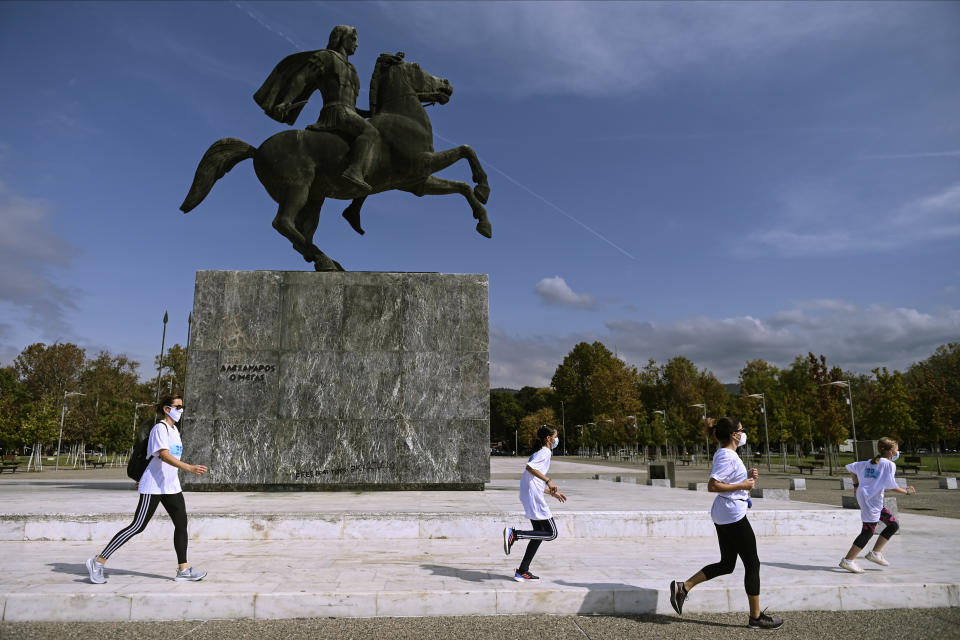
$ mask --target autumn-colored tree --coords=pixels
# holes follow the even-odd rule
[[[517,455],[529,453],[538,449],[540,445],[537,441],[537,432],[540,426],[546,424],[558,427],[556,420],[556,416],[551,407],[544,407],[533,413],[528,415],[521,419],[518,434],[518,439],[520,450]]]
[[[838,367],[828,368],[825,356],[821,354],[819,358],[812,353],[808,353],[808,360],[810,364],[809,374],[812,382],[816,385],[816,395],[813,403],[815,409],[813,417],[813,421],[820,436],[827,445],[828,452],[832,452],[833,445],[842,439],[846,439],[849,432],[849,416],[845,402],[846,391],[829,383],[839,381],[843,378],[843,372]],[[833,459],[828,455],[831,476],[833,472]]]

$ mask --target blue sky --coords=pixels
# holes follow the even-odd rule
[[[331,27],[342,22],[359,28],[360,106],[366,107],[368,80],[378,53],[398,50],[455,86],[450,103],[430,108],[438,149],[464,143],[475,147],[490,176],[492,239],[481,238],[463,198],[384,194],[368,199],[363,212],[366,236],[356,235],[339,215],[344,203],[326,202],[315,244],[350,270],[490,273],[491,385],[546,385],[559,361],[579,340],[602,340],[631,364],[685,355],[730,382],[747,359],[763,358],[783,366],[810,350],[858,372],[882,365],[901,369],[960,336],[960,3],[502,3],[4,2],[0,9],[0,301],[0,364],[34,341],[74,341],[91,351],[123,352],[147,365],[158,349],[162,314],[169,310],[168,342],[184,343],[196,269],[302,269],[307,265],[269,225],[277,208],[259,185],[249,162],[237,166],[189,216],[178,211],[202,152],[219,137],[236,137],[256,145],[284,127],[265,116],[250,97],[278,61],[294,51],[324,47]],[[317,94],[299,117],[298,128],[314,121],[322,102]],[[460,163],[441,175],[469,181],[469,168]]]

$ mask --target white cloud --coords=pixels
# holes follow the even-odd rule
[[[52,213],[48,205],[42,202],[19,197],[0,183],[0,226],[3,230],[0,239],[0,301],[12,309],[26,314],[29,323],[47,338],[55,339],[71,333],[65,315],[76,306],[73,299],[76,294],[56,284],[49,273],[50,269],[68,267],[77,251],[55,229]]]
[[[890,5],[774,3],[535,2],[416,3],[381,3],[381,9],[402,28],[409,23],[417,26],[401,36],[426,41],[439,48],[482,51],[479,64],[470,73],[474,86],[495,90],[505,85],[526,94],[622,94],[651,86],[663,76],[696,68],[712,74],[739,73],[747,65],[769,64],[780,53],[797,46],[811,48],[833,40],[851,41],[879,25],[898,24],[904,12],[900,7]]]
[[[544,303],[554,305],[561,305],[587,309],[593,309],[596,305],[596,298],[589,294],[579,294],[574,292],[560,275],[549,278],[544,278],[535,285],[534,291]]]
[[[792,257],[824,255],[843,253],[881,252],[960,237],[960,183],[945,186],[935,193],[920,196],[887,210],[874,208],[861,203],[850,194],[824,187],[803,186],[782,193],[782,206],[775,216],[775,228],[753,232],[747,239],[779,254]]]
[[[607,332],[602,335],[572,334],[563,336],[523,338],[495,330],[491,333],[491,386],[547,385],[556,367],[577,342],[600,340],[629,363],[641,366],[651,357],[661,363],[679,354],[688,357],[699,367],[711,370],[724,382],[733,382],[746,361],[760,358],[786,368],[797,355],[805,356],[809,352],[826,355],[830,364],[858,372],[867,372],[879,366],[903,370],[912,363],[928,358],[937,346],[956,340],[960,333],[960,308],[943,308],[931,313],[908,308],[892,308],[873,304],[862,308],[840,301],[832,301],[811,311],[798,308],[780,311],[764,319],[747,316],[724,318],[692,317],[664,325],[630,318],[606,322]]]

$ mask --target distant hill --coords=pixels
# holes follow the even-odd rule
[[[512,395],[517,395],[520,391],[516,389],[506,388],[493,388],[489,390],[492,393],[506,393]]]

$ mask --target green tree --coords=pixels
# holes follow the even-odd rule
[[[504,443],[504,448],[513,449],[514,433],[524,415],[524,411],[514,394],[506,392],[491,392],[490,410],[491,414],[491,441]]]
[[[576,345],[556,369],[551,381],[551,386],[556,392],[554,407],[562,400],[564,404],[565,421],[567,425],[585,425],[595,421],[593,385],[596,379],[591,377],[597,370],[617,359],[601,342],[588,343],[582,342]],[[575,430],[571,430],[572,436]]]
[[[14,364],[18,379],[26,393],[36,401],[45,395],[62,397],[66,391],[77,391],[80,375],[84,367],[85,351],[73,343],[56,343],[49,346],[43,343],[35,343],[25,348],[15,359]]]
[[[187,351],[177,343],[168,348],[163,358],[163,367],[160,373],[159,387],[161,395],[168,393],[183,395],[186,375]],[[153,384],[157,384],[156,373],[160,366],[160,357],[155,355],[152,378]]]
[[[919,434],[916,423],[911,412],[910,398],[903,380],[902,375],[899,371],[889,372],[885,366],[872,370],[876,380],[874,401],[867,416],[867,420],[876,433],[893,436],[896,440],[913,444]]]

